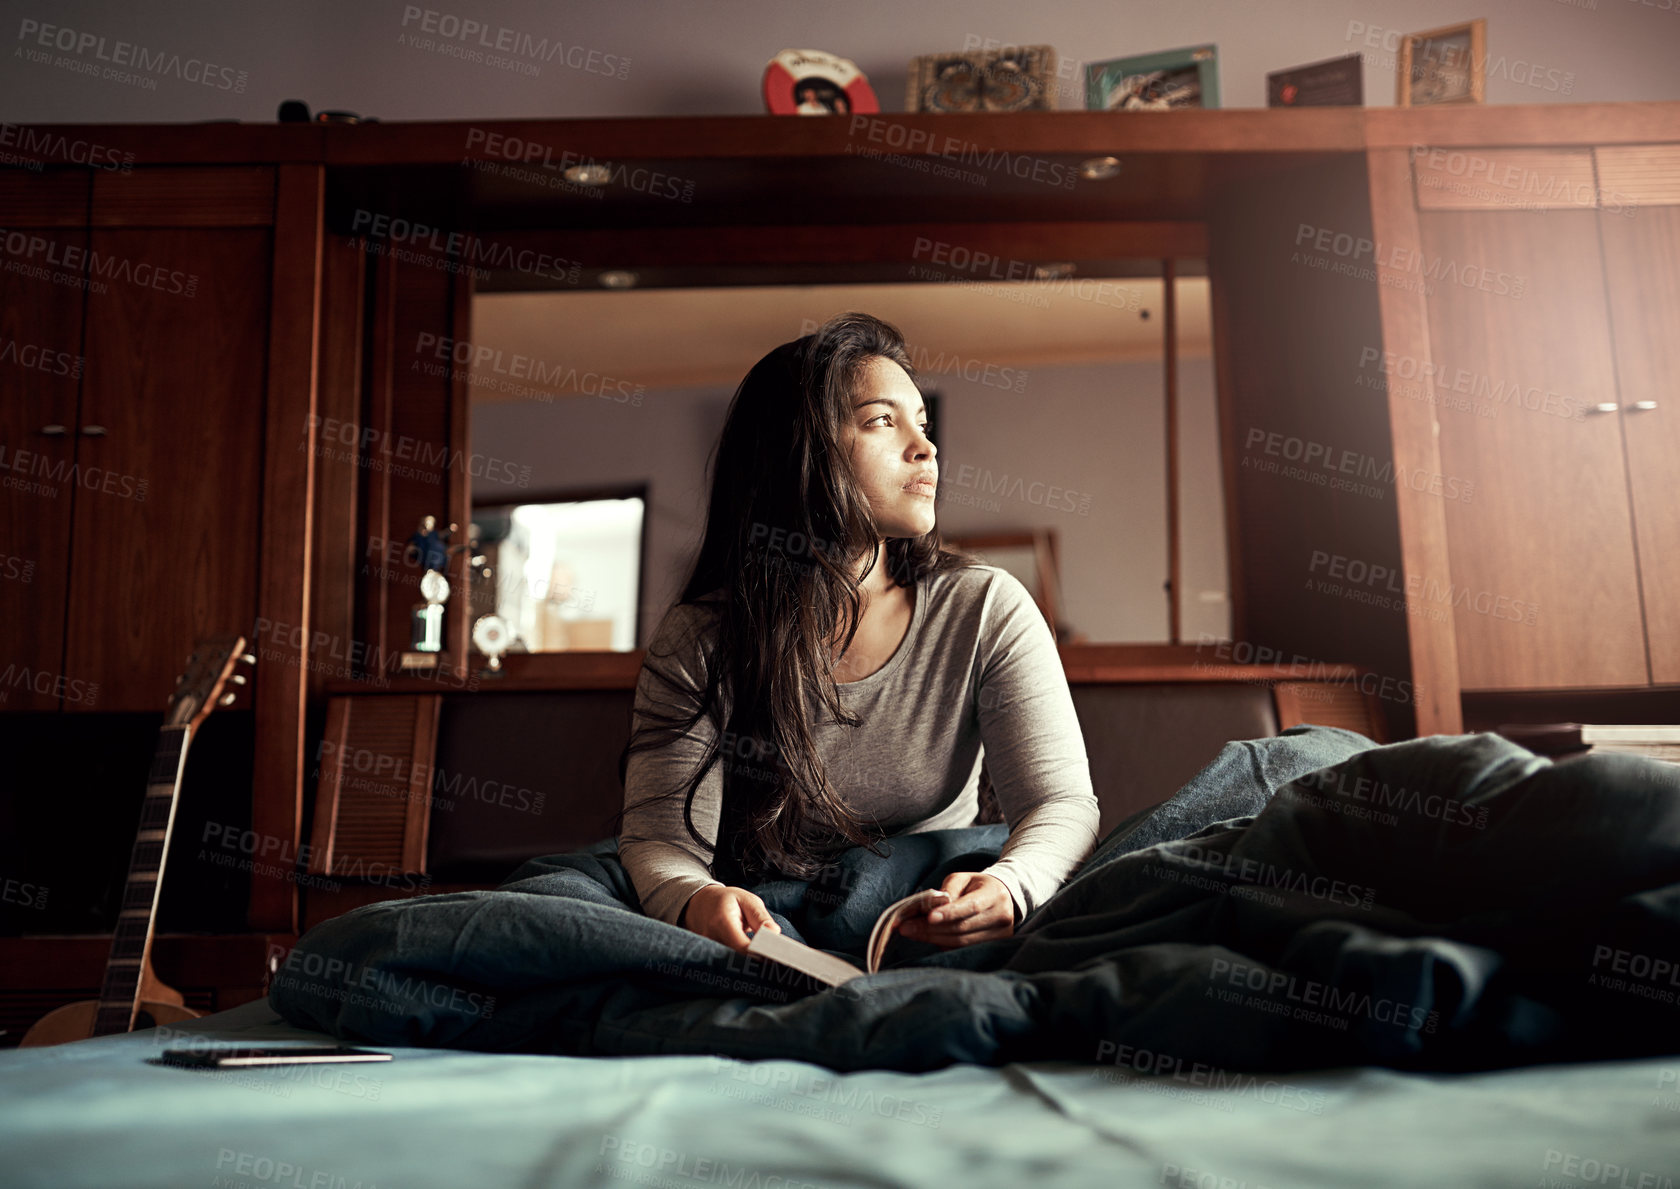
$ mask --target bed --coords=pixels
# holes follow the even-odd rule
[[[1680,775],[1649,760],[1550,763],[1494,736],[1436,737],[1383,748],[1335,728],[1296,727],[1274,740],[1232,743],[1176,797],[1117,825],[1085,866],[1009,940],[925,955],[904,941],[895,967],[822,993],[749,993],[762,970],[699,994],[710,943],[622,909],[608,846],[533,861],[499,890],[366,907],[312,930],[293,955],[414,978],[452,993],[420,1010],[389,997],[376,1009],[305,979],[277,980],[269,1000],[167,1029],[4,1055],[0,1062],[0,1147],[8,1185],[273,1186],[808,1185],[1089,1183],[1233,1189],[1327,1185],[1671,1186],[1680,1166],[1680,1008],[1662,998],[1651,955],[1680,955]],[[1429,1009],[1431,1023],[1365,1014],[1348,1030],[1221,1001],[1235,961],[1294,980],[1316,973]],[[1245,844],[1250,855],[1333,871],[1336,855],[1376,876],[1377,903],[1352,894],[1337,908],[1280,892],[1276,903],[1211,878],[1205,855]],[[373,1044],[395,1055],[390,1064],[209,1073],[153,1063],[165,1046],[333,1040]],[[1409,772],[1435,793],[1428,809],[1393,798],[1394,830],[1372,821],[1374,784]],[[950,830],[917,841],[950,859],[979,835]],[[895,852],[926,876],[929,853]]]
[[[1142,1075],[1127,1067],[1030,1061],[998,1068],[964,1065],[913,1075],[875,1071],[837,1075],[811,1064],[707,1057],[581,1058],[392,1047],[392,1063],[363,1069],[299,1066],[252,1072],[204,1072],[149,1064],[162,1047],[184,1036],[142,1033],[6,1054],[0,1064],[0,1179],[11,1186],[165,1189],[259,1187],[463,1189],[640,1183],[793,1189],[801,1185],[1057,1185],[1244,1187],[1639,1185],[1666,1186],[1680,1173],[1680,1058],[1586,1063],[1450,1075],[1359,1068],[1268,1076],[1257,1087],[1210,1088],[1191,1074]],[[291,1027],[261,1001],[179,1026],[180,1033],[230,1043],[322,1041],[321,1035]]]

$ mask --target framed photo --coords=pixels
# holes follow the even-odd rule
[[[960,52],[924,55],[911,59],[907,76],[906,107],[907,112],[976,112],[1054,110],[1057,52],[1049,45],[1032,45],[990,51]]]
[[[1267,107],[1363,106],[1363,59],[1359,53],[1267,74]]]
[[[1486,19],[1477,19],[1461,24],[1406,36],[1401,44],[1397,75],[1396,105],[1401,107],[1484,102],[1486,57],[1485,38]]]
[[[1201,45],[1146,55],[1089,63],[1086,70],[1086,106],[1088,110],[1121,111],[1219,107],[1217,48],[1213,45]]]

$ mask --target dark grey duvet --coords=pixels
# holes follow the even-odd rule
[[[1680,765],[1600,754],[1553,763],[1494,735],[1435,736],[1381,747],[1349,731],[1307,725],[1273,738],[1232,742],[1173,798],[1116,826],[1079,870],[1007,939],[947,951],[898,937],[881,972],[834,989],[643,915],[612,841],[528,861],[497,889],[374,903],[316,926],[280,965],[269,1001],[288,1021],[354,1042],[585,1055],[701,1053],[806,1060],[835,1069],[927,1070],[950,1064],[1056,1059],[1147,1068],[1277,1069],[1372,1064],[1440,1070],[1680,1052]],[[820,879],[753,884],[786,933],[859,964],[875,916],[896,898],[996,859],[1008,829],[994,825],[891,837],[880,854],[848,849]]]

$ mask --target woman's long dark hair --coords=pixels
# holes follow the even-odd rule
[[[915,375],[903,337],[893,325],[864,313],[848,312],[771,351],[748,372],[734,395],[712,463],[711,493],[704,536],[679,602],[708,608],[704,689],[683,689],[652,664],[646,670],[698,706],[692,714],[639,724],[619,759],[622,779],[631,752],[664,746],[708,717],[716,728],[701,763],[684,788],[656,793],[647,800],[685,794],[684,822],[697,843],[709,845],[692,820],[695,791],[722,757],[725,804],[737,807],[733,821],[722,814],[712,872],[721,879],[719,859],[729,855],[728,874],[814,878],[834,851],[849,845],[873,846],[882,836],[849,810],[828,780],[807,721],[805,692],[814,690],[833,722],[859,725],[840,703],[828,643],[840,636],[841,653],[850,647],[861,617],[860,586],[874,564],[878,530],[850,462],[843,436],[865,368],[879,356]],[[920,537],[888,539],[883,554],[889,581],[907,587],[930,574],[971,564],[975,559],[942,547],[937,527]]]

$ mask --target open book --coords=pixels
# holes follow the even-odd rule
[[[751,934],[748,952],[799,970],[823,982],[838,985],[866,973],[851,963],[797,941],[775,930],[761,929]],[[867,948],[867,974],[877,973],[891,935],[904,918],[921,915],[952,902],[952,897],[942,890],[923,890],[895,902],[882,912],[872,929]]]

